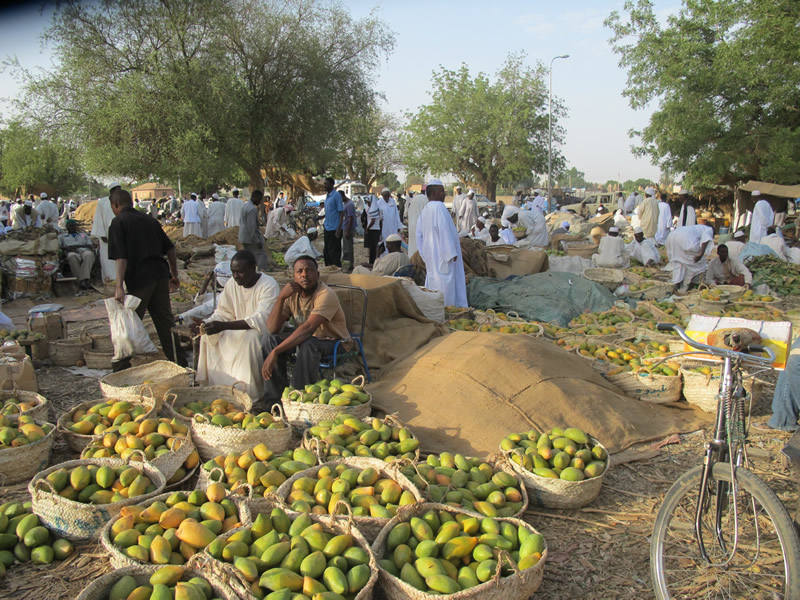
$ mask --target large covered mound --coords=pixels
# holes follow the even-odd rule
[[[431,452],[449,451],[474,456],[484,456],[498,450],[499,443],[507,434],[536,428],[541,431],[557,426],[576,426],[594,435],[613,453],[637,443],[658,438],[674,433],[697,430],[709,421],[709,416],[687,405],[653,405],[626,397],[591,367],[589,362],[545,341],[530,336],[458,331],[434,340],[409,356],[389,365],[378,382],[370,387],[374,402],[388,412],[398,412],[401,420],[409,425],[420,439],[422,447]]]

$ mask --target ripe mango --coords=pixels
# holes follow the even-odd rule
[[[196,521],[184,520],[181,523],[176,533],[177,538],[195,548],[201,549],[210,544],[217,536],[209,529]]]

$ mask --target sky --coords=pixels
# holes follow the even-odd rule
[[[633,156],[628,131],[645,126],[654,107],[633,111],[622,94],[627,79],[608,43],[611,33],[602,23],[613,10],[621,10],[624,0],[572,0],[568,2],[548,2],[537,0],[340,0],[357,19],[375,12],[396,34],[395,49],[376,74],[377,87],[386,97],[385,110],[400,114],[415,110],[430,101],[428,88],[432,73],[442,67],[455,70],[466,64],[473,75],[482,72],[492,75],[501,67],[509,53],[524,51],[531,66],[540,61],[549,66],[552,57],[567,54],[571,57],[554,61],[552,77],[553,93],[567,106],[568,116],[560,122],[567,132],[561,150],[570,166],[583,171],[589,181],[599,182],[645,178],[658,179],[661,170],[647,159]],[[41,9],[42,3],[32,3],[0,12],[0,60],[15,56],[23,67],[31,69],[52,66],[53,56],[38,38],[50,23],[52,8]],[[21,86],[10,70],[0,71],[0,117],[7,119],[13,110],[9,100],[21,91]],[[679,0],[655,0],[654,4],[661,19],[679,9]]]

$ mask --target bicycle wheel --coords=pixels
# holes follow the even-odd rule
[[[651,540],[650,569],[656,598],[660,600],[697,598],[712,599],[739,599],[744,598],[787,599],[800,597],[800,545],[793,523],[784,506],[768,486],[751,472],[744,469],[737,469],[739,537],[736,554],[726,567],[715,567],[706,562],[701,555],[694,533],[694,525],[700,487],[702,467],[698,466],[681,476],[668,491],[656,519]],[[730,464],[717,462],[714,466],[702,512],[701,524],[706,552],[713,563],[725,563],[733,546],[734,523],[733,494],[729,484],[722,503],[717,502],[717,482],[731,483]],[[715,533],[715,516],[718,509],[721,515],[720,524],[722,545]]]

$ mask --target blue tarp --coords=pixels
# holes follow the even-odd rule
[[[747,242],[739,256],[739,261],[745,262],[749,258],[755,256],[772,255],[778,257],[778,255],[773,251],[771,247],[764,245],[751,242]]]

